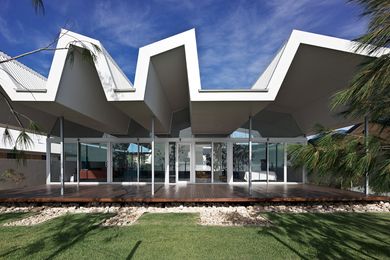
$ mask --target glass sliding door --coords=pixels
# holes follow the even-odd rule
[[[138,145],[134,143],[114,143],[112,146],[113,171],[113,182],[137,182],[138,178],[137,163],[138,165]]]
[[[77,176],[78,178],[77,169],[77,143],[66,143],[64,144],[65,156],[65,164],[64,181],[67,182],[77,182]]]
[[[50,155],[50,182],[60,182],[60,173],[61,169],[60,156],[60,151],[61,149],[60,144],[61,143],[52,141],[50,145],[51,152]]]
[[[266,143],[253,143],[252,146],[252,181],[255,182],[262,182],[267,181],[267,160],[266,147]]]
[[[64,157],[65,163],[64,182],[77,182],[77,143],[64,143]],[[60,182],[60,173],[61,169],[60,156],[60,152],[61,148],[60,143],[54,142],[51,143],[50,168],[50,182]]]
[[[233,182],[246,182],[246,174],[248,173],[249,167],[249,148],[248,143],[234,143],[233,146]]]
[[[227,181],[227,160],[226,162],[227,154],[227,144],[225,143],[214,143],[213,146],[213,164],[212,162],[213,168],[213,182],[216,183],[226,183]]]
[[[182,181],[188,182],[190,181],[191,169],[191,144],[186,144],[180,143],[176,146],[178,146],[177,153],[178,151],[177,158],[177,168],[177,178],[179,182]]]
[[[211,179],[212,150],[211,143],[196,143],[195,146],[195,182],[198,183],[211,183],[212,177]]]
[[[176,143],[174,142],[170,142],[169,145],[169,183],[176,183]]]
[[[80,182],[107,182],[107,144],[103,143],[80,143]]]
[[[165,182],[165,143],[155,143],[155,153],[154,166],[155,178],[155,182]]]
[[[284,145],[281,143],[270,143],[269,146],[269,153],[268,151],[269,157],[269,181],[279,182],[283,182],[284,180]]]
[[[139,155],[139,182],[151,182],[151,173],[152,175],[151,168],[151,144],[149,143],[140,143],[138,147]]]
[[[291,161],[291,157],[288,153],[287,155],[287,182],[303,182],[303,168],[301,167],[294,167],[293,163]],[[288,146],[287,147],[288,149]]]

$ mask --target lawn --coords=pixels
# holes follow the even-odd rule
[[[278,259],[311,259],[315,258],[326,259],[344,258],[349,259],[361,259],[374,258],[384,259],[390,257],[390,214],[342,213],[338,214],[267,214],[274,224],[272,227],[210,227],[200,226],[196,224],[198,216],[194,214],[146,214],[135,225],[128,227],[102,227],[97,225],[110,215],[102,214],[85,214],[67,215],[33,227],[0,227],[0,258],[21,259],[19,258],[40,259],[58,258],[67,259],[173,259]],[[22,216],[19,214],[2,214],[0,218],[0,224]]]

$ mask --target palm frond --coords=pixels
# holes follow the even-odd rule
[[[38,123],[32,120],[29,120],[29,123],[27,129],[34,134],[42,133],[44,131],[41,128],[38,124]]]
[[[44,5],[43,0],[32,0],[32,4],[36,13],[39,14],[40,14],[40,13],[44,15],[45,13],[45,9]]]
[[[8,125],[4,130],[2,138],[3,143],[6,147],[7,145],[12,146],[14,142],[14,141],[13,137],[8,127]]]
[[[17,138],[15,142],[15,147],[19,150],[28,150],[32,148],[34,143],[33,142],[33,141],[29,135],[26,131],[25,129],[22,129]]]
[[[378,50],[382,47],[389,47],[390,45],[389,34],[390,36],[390,1],[386,0],[351,0],[351,2],[355,2],[362,6],[364,10],[361,15],[370,19],[367,32],[362,36],[356,39],[360,44],[358,44],[356,50],[367,50],[370,54]]]

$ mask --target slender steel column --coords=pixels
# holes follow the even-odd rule
[[[369,131],[368,127],[369,127],[368,117],[366,115],[364,122],[364,129],[365,139],[366,153],[368,153],[368,139]],[[369,195],[369,174],[368,167],[365,174],[365,185],[364,192],[365,190],[365,195]]]
[[[249,116],[249,136],[248,140],[249,150],[249,172],[248,187],[249,195],[253,194],[252,193],[252,132],[252,118],[253,117]]]
[[[46,143],[46,184],[49,184],[51,180],[50,179],[51,173],[50,175],[51,159],[51,149],[50,134],[47,134]]]
[[[137,180],[138,184],[140,180],[139,175],[140,177],[140,145],[138,137],[137,139]]]
[[[61,138],[60,144],[61,148],[60,159],[61,168],[60,173],[61,191],[61,196],[65,195],[64,194],[64,174],[65,170],[64,145],[64,117],[60,117],[59,119],[60,131],[60,140]]]
[[[154,127],[155,122],[154,121],[154,117],[152,117],[152,130],[151,128],[152,141],[151,146],[152,150],[151,161],[152,179],[152,196],[154,196],[154,186],[155,179],[154,181],[155,173],[154,165],[155,147],[155,131]]]
[[[77,140],[77,156],[76,154],[77,158],[77,177],[76,175],[77,179],[77,185],[79,188],[80,178],[80,143],[78,138]]]
[[[270,165],[269,160],[269,139],[267,139],[266,146],[266,165],[267,169],[266,172],[266,181],[268,185],[269,183],[269,169]]]

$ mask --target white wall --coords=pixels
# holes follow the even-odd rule
[[[46,153],[46,136],[42,135],[38,135],[32,134],[30,133],[29,135],[33,141],[33,144],[31,148],[25,151],[37,152]],[[11,145],[7,143],[4,143],[3,138],[4,131],[5,129],[4,127],[0,127],[0,149],[4,149],[11,150],[14,148],[14,143]],[[20,132],[21,131],[10,129],[9,129],[14,141],[16,140]],[[52,147],[52,153],[60,153],[60,145],[58,144],[53,144]]]

